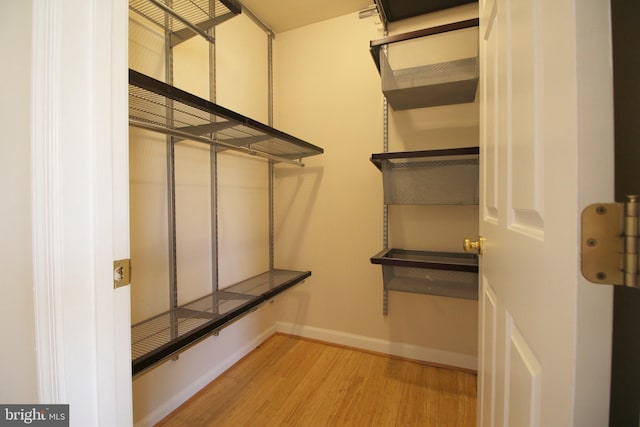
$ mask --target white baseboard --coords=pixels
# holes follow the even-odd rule
[[[331,330],[279,321],[275,326],[276,332],[284,333],[354,348],[416,360],[437,364],[472,370],[477,370],[477,357],[468,355],[408,344],[383,340],[339,331]]]
[[[133,425],[136,427],[143,427],[152,426],[156,424],[219,376],[239,361],[276,332],[275,327],[271,326],[243,346],[239,348],[232,354],[221,362],[213,366],[196,380],[173,395],[171,399],[166,401],[161,405],[138,421]]]

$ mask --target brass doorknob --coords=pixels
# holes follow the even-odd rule
[[[480,237],[479,237],[477,241],[472,241],[468,238],[464,239],[463,248],[465,252],[471,252],[475,251],[479,254],[482,255],[483,251],[483,246],[484,238]]]

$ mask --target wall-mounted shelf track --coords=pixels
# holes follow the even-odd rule
[[[297,271],[274,269],[215,292],[133,325],[132,330],[132,369],[134,375],[139,374],[162,361],[184,350],[249,313],[261,304],[293,286],[302,282],[311,275],[310,271]]]
[[[480,21],[476,18],[402,34],[394,35],[371,41],[370,50],[375,63],[381,75],[382,90],[387,100],[394,110],[411,109],[474,102],[479,76],[477,29]]]
[[[217,150],[233,150],[266,158],[278,162],[304,166],[300,159],[323,153],[323,149],[170,85],[133,70],[129,70],[129,105],[130,125],[173,136],[177,144],[184,139],[214,145]],[[310,276],[311,272],[273,269],[265,273],[220,290],[215,291],[191,303],[176,307],[132,326],[132,368],[135,375],[178,353],[250,312],[259,305]]]
[[[189,140],[213,145],[218,150],[234,150],[263,157],[274,161],[303,166],[301,159],[322,153],[323,149],[189,93],[133,70],[129,70],[129,103],[130,125],[173,136],[174,143]],[[142,372],[185,349],[250,312],[259,305],[310,276],[311,272],[272,269],[267,272],[202,297],[190,303],[176,307],[132,326],[132,366],[134,375]]]
[[[323,153],[323,149],[314,145],[206,100],[138,72],[130,69],[129,74],[129,123],[133,126],[167,134],[178,138],[212,144],[221,149],[230,149],[280,162],[304,166],[300,159]]]
[[[371,263],[381,265],[383,269],[383,278],[385,290],[408,292],[457,298],[468,299],[478,299],[478,257],[474,254],[421,251],[398,249],[385,249],[371,258]]]
[[[479,188],[478,184],[479,168],[479,147],[467,147],[463,148],[401,152],[390,152],[371,155],[371,162],[383,173],[384,204],[445,205],[477,205],[479,201]]]
[[[161,235],[167,231],[168,257],[168,297],[166,303],[152,308],[151,314],[136,316],[136,323],[132,325],[132,373],[137,376],[169,358],[177,360],[179,353],[254,311],[261,304],[311,276],[311,272],[280,269],[274,268],[274,237],[273,192],[274,166],[282,163],[303,166],[302,159],[324,153],[323,149],[272,127],[216,104],[216,50],[220,45],[215,43],[216,26],[243,12],[268,36],[269,125],[273,118],[272,93],[272,32],[236,0],[128,0],[132,20],[164,38],[164,82],[134,70],[129,69],[129,126],[163,134],[166,147],[166,185],[167,225],[153,223],[144,231]],[[218,153],[230,150],[267,159],[269,204],[269,265],[263,267],[266,272],[221,289],[219,281],[219,241],[218,209],[220,194],[218,190]],[[191,190],[196,185],[210,193],[211,255],[197,246],[199,253],[183,265],[179,265],[177,239],[179,230],[177,216],[190,208],[201,209],[202,204],[190,204],[191,200],[176,193],[184,188]],[[174,46],[199,35],[208,42],[209,66],[207,71],[210,101],[173,86],[174,80]],[[183,176],[176,173],[176,146],[186,141],[207,144],[206,149],[197,151],[209,159],[199,158],[193,166],[203,165],[208,160],[208,171],[198,170],[199,177],[208,172],[209,180],[184,185]],[[179,287],[177,271],[192,268],[197,263],[196,269],[211,269],[211,286],[190,296],[207,294],[183,305],[181,299],[183,290],[188,290],[192,282],[185,276]],[[237,220],[253,220],[255,214],[243,215],[230,201]],[[154,277],[143,291],[156,292]],[[247,170],[262,170],[263,166],[249,162]],[[243,46],[244,38],[239,45],[229,44],[239,40],[224,40],[223,46]],[[136,211],[138,223],[146,221],[141,209]],[[144,140],[149,134],[139,132],[134,138]],[[185,204],[185,209],[177,209],[177,199]],[[245,277],[254,273],[249,265]],[[239,174],[231,173],[230,177],[241,179]],[[133,150],[143,149],[144,145],[137,147],[132,143]],[[202,55],[204,49],[189,54]],[[239,55],[251,55],[242,50]],[[180,53],[181,60],[189,60]],[[229,200],[224,194],[222,200]]]
[[[242,12],[241,6],[234,0],[215,0],[211,5],[209,0],[129,0],[129,9],[166,31],[171,40],[170,45],[174,46],[197,35],[212,43],[215,39],[206,31]]]

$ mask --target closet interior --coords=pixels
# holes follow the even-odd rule
[[[269,164],[263,179],[268,183],[269,203],[273,202],[273,165],[283,163],[304,167],[303,158],[324,153],[321,148],[170,84],[173,80],[173,49],[193,37],[199,37],[215,45],[214,27],[242,12],[242,7],[231,0],[223,0],[194,2],[190,0],[131,0],[130,9],[146,21],[155,25],[164,32],[166,81],[159,80],[133,69],[129,69],[129,126],[166,136],[166,207],[168,227],[157,232],[167,233],[168,253],[168,309],[132,324],[132,368],[134,376],[177,354],[202,339],[218,331],[280,293],[308,278],[312,272],[274,268],[273,255],[273,220],[271,210],[263,212],[269,223],[270,249],[268,270],[221,287],[218,276],[217,218],[218,212],[218,180],[216,164],[218,153],[229,150],[242,153],[250,160],[255,157],[263,158]],[[178,269],[189,268],[188,260],[178,257],[179,209],[177,205],[181,189],[176,173],[176,163],[180,161],[179,145],[199,143],[206,148],[200,152],[210,160],[210,229],[212,245],[212,258],[210,266],[211,291],[183,303],[179,294],[190,284],[179,284]],[[132,138],[132,145],[139,143],[136,138]],[[213,59],[210,67],[216,67]],[[215,85],[213,76],[210,85]],[[210,76],[215,75],[212,68]]]
[[[477,361],[478,255],[461,251],[463,237],[478,235],[478,118],[477,5],[467,0],[435,10],[422,11],[423,1],[376,0],[376,15],[361,19],[357,11],[276,33],[261,21],[263,2],[228,0],[129,0],[129,98],[131,254],[131,326],[134,416],[137,425],[153,425],[273,334],[282,333],[474,371]]]

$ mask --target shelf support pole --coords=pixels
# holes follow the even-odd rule
[[[175,179],[175,143],[173,135],[167,135],[166,142],[167,179],[168,217],[168,240],[169,272],[169,286],[170,326],[170,335],[172,339],[178,336],[177,319],[175,312],[178,302],[176,228]],[[170,19],[169,15],[165,15],[165,75],[167,84],[173,84],[173,51],[171,45]],[[173,101],[168,100],[167,105],[167,127],[173,126]],[[165,7],[172,7],[172,1],[168,1],[168,6],[161,5]]]
[[[210,184],[211,246],[211,283],[214,311],[217,315],[218,309],[218,299],[217,292],[219,289],[219,276],[218,253],[219,249],[218,234],[218,205],[217,196],[218,192],[217,151],[215,145],[210,145],[209,149],[210,157]],[[209,92],[210,100],[215,103],[217,95],[216,50],[216,43],[209,43]],[[209,0],[209,11],[216,21],[214,1]],[[215,39],[215,24],[207,30],[210,38]],[[211,139],[216,139],[215,131],[211,133]]]
[[[274,179],[275,169],[273,161],[268,161],[268,168],[269,216],[269,267],[272,272],[274,270],[275,260],[275,229],[274,231],[275,222]],[[268,124],[273,127],[274,118],[273,117],[273,33],[269,30],[265,30],[267,38],[268,62]]]

